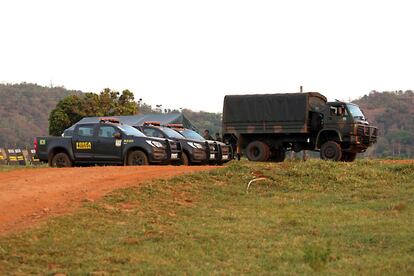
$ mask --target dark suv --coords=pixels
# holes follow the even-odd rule
[[[181,145],[182,152],[181,159],[181,163],[185,165],[196,164],[208,164],[210,160],[210,157],[212,157],[208,143],[194,139],[189,139],[185,137],[179,133],[170,128],[165,126],[161,126],[159,122],[145,122],[143,126],[134,126],[139,130],[149,137],[153,137],[173,140],[177,142]]]
[[[231,146],[226,144],[219,141],[207,140],[194,130],[189,129],[185,128],[180,124],[172,124],[167,126],[173,129],[188,139],[196,140],[201,142],[208,143],[210,151],[210,163],[219,164],[225,163],[233,159],[232,148]]]

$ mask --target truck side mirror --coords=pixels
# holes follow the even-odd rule
[[[121,133],[117,132],[113,134],[113,137],[116,139],[121,139],[122,137]]]

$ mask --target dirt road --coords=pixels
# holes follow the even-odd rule
[[[182,174],[212,169],[212,166],[146,166],[142,167],[102,167],[68,168],[58,169],[54,168],[22,169],[0,173],[0,235],[14,232],[34,225],[48,217],[66,213],[77,207],[85,200],[92,201],[117,188],[126,187],[136,185],[146,180],[158,178],[166,178]]]

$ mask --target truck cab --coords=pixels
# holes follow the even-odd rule
[[[99,123],[85,123],[76,125],[71,136],[59,137],[40,137],[36,138],[35,143],[36,150],[40,160],[44,161],[48,161],[51,166],[60,167],[67,167],[76,164],[113,164],[136,165],[161,164],[166,164],[181,158],[181,147],[177,142],[166,139],[161,139],[148,137],[136,129],[128,125],[120,124],[118,120],[102,118]]]
[[[326,107],[321,111],[322,115],[321,129],[318,134],[316,141],[315,148],[321,151],[321,155],[322,159],[337,159],[338,152],[333,144],[323,146],[327,141],[332,141],[338,144],[341,148],[342,155],[340,159],[343,161],[353,161],[358,153],[366,151],[366,149],[377,141],[378,129],[375,127],[370,125],[360,108],[354,104],[337,101],[335,102],[327,102]]]
[[[203,141],[193,139],[189,139],[185,137],[179,133],[170,128],[165,126],[161,126],[160,122],[144,122],[143,126],[134,126],[139,130],[149,137],[154,137],[173,140],[180,144],[182,149],[181,163],[185,165],[196,164],[207,164],[211,160],[215,159],[216,157],[210,148],[208,143]]]

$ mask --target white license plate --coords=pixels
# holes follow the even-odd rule
[[[215,154],[210,154],[210,159],[215,159]]]
[[[222,158],[223,159],[227,160],[228,158],[229,160],[229,156],[227,155],[223,155]]]
[[[172,153],[171,155],[171,159],[178,159],[178,153]]]

